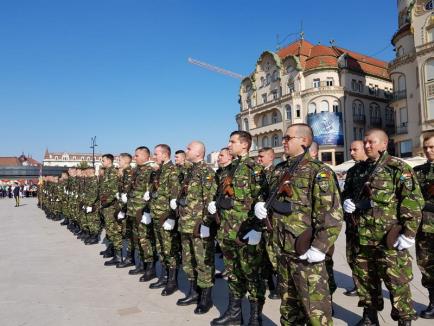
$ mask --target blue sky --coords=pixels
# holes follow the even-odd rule
[[[91,137],[97,135],[98,152],[131,152],[139,145],[153,146],[158,143],[168,143],[175,149],[184,148],[190,140],[199,139],[206,143],[208,152],[226,145],[229,133],[236,129],[235,116],[239,110],[238,99],[239,81],[189,64],[186,58],[191,57],[246,75],[252,71],[259,55],[265,50],[275,50],[277,33],[282,37],[299,31],[302,20],[306,39],[313,43],[328,44],[333,38],[339,46],[389,61],[395,55],[389,42],[397,26],[396,0],[371,0],[357,1],[339,0],[321,1],[185,0],[73,0],[34,0],[20,1],[0,1],[0,103],[2,139],[0,143],[0,156],[11,156],[30,153],[34,158],[41,159],[46,147],[51,151],[89,151]],[[293,35],[287,39],[287,44],[295,39]]]

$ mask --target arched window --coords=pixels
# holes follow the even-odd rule
[[[425,80],[426,82],[430,82],[434,81],[434,59],[431,59],[426,62],[425,71]]]
[[[286,105],[285,107],[286,115],[286,120],[291,120],[292,118],[291,106],[290,105]]]
[[[268,118],[266,114],[265,113],[262,117],[262,126],[266,126],[270,123],[268,123]]]
[[[328,112],[329,110],[329,105],[328,101],[323,100],[322,102],[321,100],[320,107],[320,112]]]
[[[316,104],[312,102],[312,103],[309,104],[308,109],[308,114],[315,114],[316,112]]]
[[[355,101],[353,101],[352,106],[353,112],[353,116],[357,115],[357,102]]]
[[[333,112],[339,112],[339,103],[338,101],[334,101],[333,104]]]
[[[261,83],[261,87],[264,87],[265,85],[265,78],[263,77],[260,78]]]
[[[277,70],[273,71],[272,76],[272,81],[277,81],[278,79],[277,71],[275,71]]]
[[[272,147],[279,147],[280,145],[279,136],[277,135],[273,135],[272,142]]]
[[[363,103],[359,101],[358,106],[358,112],[360,115],[364,115],[364,105]]]
[[[270,74],[267,74],[266,77],[266,85],[269,85],[270,83],[270,78],[271,78]]]
[[[402,91],[406,90],[406,85],[405,76],[401,75],[400,77],[399,75],[398,82],[398,91]]]
[[[244,129],[245,131],[249,131],[249,123],[247,118],[245,118],[244,121]]]
[[[269,147],[269,140],[267,136],[264,136],[262,140],[262,145],[263,149],[265,147]]]
[[[278,123],[279,122],[278,120],[278,116],[277,112],[273,112],[272,115],[272,124]]]
[[[296,118],[300,118],[301,116],[301,109],[300,105],[297,105],[296,108]]]

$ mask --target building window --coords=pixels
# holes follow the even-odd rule
[[[55,160],[58,160],[58,156],[55,156]]]
[[[343,163],[344,161],[344,153],[342,152],[335,152],[335,164],[338,165]]]
[[[260,88],[261,87],[264,87],[265,85],[265,78],[263,77],[260,78],[261,84]]]
[[[355,126],[353,129],[353,136],[354,140],[358,140],[357,129]]]
[[[430,59],[432,60],[427,61],[425,70],[426,72],[426,76],[425,80],[426,82],[430,82],[434,81],[434,59]]]
[[[272,96],[273,100],[277,100],[278,98],[278,91],[277,90],[273,90],[271,94],[272,94]]]
[[[399,143],[400,155],[400,157],[404,158],[408,157],[412,157],[412,142],[411,140],[407,140]]]
[[[316,112],[316,104],[312,102],[312,104],[311,102],[308,106],[308,114],[315,114]]]
[[[278,77],[276,69],[274,72],[273,70],[272,76],[272,80],[273,82],[278,80]]]
[[[272,115],[272,124],[278,123],[279,121],[277,112],[273,112]]]
[[[279,136],[277,135],[273,135],[272,141],[273,143],[272,142],[272,147],[279,147],[280,145]]]
[[[269,85],[270,83],[271,78],[270,74],[267,74],[266,77],[266,85]]]
[[[81,160],[84,160],[84,156],[81,156]]]
[[[321,100],[320,107],[320,112],[328,112],[329,110],[329,103],[327,101],[323,100],[322,102]]]
[[[313,88],[319,88],[320,86],[320,79],[314,79],[313,82]]]
[[[290,121],[292,120],[292,116],[291,107],[290,105],[286,105],[285,107],[286,113],[286,120],[290,120]]]
[[[427,30],[427,41],[430,42],[434,42],[434,28],[431,28]]]
[[[364,128],[360,128],[359,131],[359,140],[363,140],[364,136]]]
[[[335,101],[334,100],[333,107],[333,112],[337,113],[338,111],[339,113],[339,102]]]
[[[296,118],[300,118],[301,116],[301,109],[300,105],[297,105],[296,108]]]
[[[406,90],[406,85],[405,76],[401,75],[400,77],[399,75],[398,82],[398,91],[402,91]]]
[[[245,131],[249,131],[249,125],[248,120],[246,117],[244,120],[244,129]]]
[[[365,92],[364,91],[364,85],[362,81],[358,81],[358,91],[361,93]]]
[[[262,140],[262,145],[263,149],[265,147],[269,147],[269,141],[267,136],[264,136]]]
[[[354,78],[351,83],[351,87],[353,91],[357,91],[357,82]]]
[[[266,126],[270,123],[268,123],[268,118],[266,114],[265,113],[262,117],[262,126]]]
[[[262,99],[263,103],[267,103],[267,94],[262,94]]]
[[[404,107],[399,109],[400,122],[401,126],[406,126],[408,122],[408,112],[406,107]]]
[[[321,161],[325,163],[332,164],[332,152],[322,152],[321,155]]]
[[[334,79],[331,77],[327,77],[326,82],[326,86],[333,86],[334,84]]]
[[[295,91],[294,82],[292,81],[293,82],[288,82],[288,93],[290,94]]]

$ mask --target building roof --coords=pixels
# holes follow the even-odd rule
[[[21,165],[17,157],[0,157],[0,166],[19,166]]]
[[[347,58],[347,68],[354,71],[370,75],[388,79],[389,75],[387,68],[388,64],[387,62],[374,58],[340,47],[320,45],[315,45],[305,40],[298,40],[279,50],[278,54],[281,59],[283,59],[289,56],[298,56],[303,69],[307,70],[320,69],[326,67],[338,68],[338,58],[345,54]]]

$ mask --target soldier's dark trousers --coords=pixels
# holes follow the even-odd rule
[[[423,232],[419,230],[416,236],[416,251],[417,263],[421,271],[422,275],[422,284],[425,288],[430,289],[434,289],[434,233],[429,233]]]
[[[280,255],[278,258],[278,270],[279,284],[281,292],[281,304],[280,309],[281,317],[280,321],[282,325],[301,325],[305,324],[312,325],[333,325],[331,298],[329,290],[328,274],[326,269],[325,262],[311,264],[304,260],[297,259],[297,257],[288,255]]]
[[[244,297],[247,292],[249,293],[249,300],[255,301],[264,302],[265,298],[265,285],[264,280],[262,277],[262,268],[264,260],[264,245],[262,242],[257,245],[248,245],[240,246],[234,241],[226,239],[220,239],[219,243],[221,247],[223,255],[223,259],[227,276],[228,276],[228,284],[230,292],[238,299]]]
[[[413,278],[411,260],[411,256],[407,250],[399,251],[395,249],[389,250],[382,244],[375,246],[360,246],[359,252],[356,257],[354,273],[359,300],[358,307],[370,308],[379,311],[383,310],[384,304],[381,287],[381,280],[383,280],[391,295],[392,311],[391,317],[395,320],[410,320],[415,318],[416,312],[413,307],[410,286],[410,282]]]

